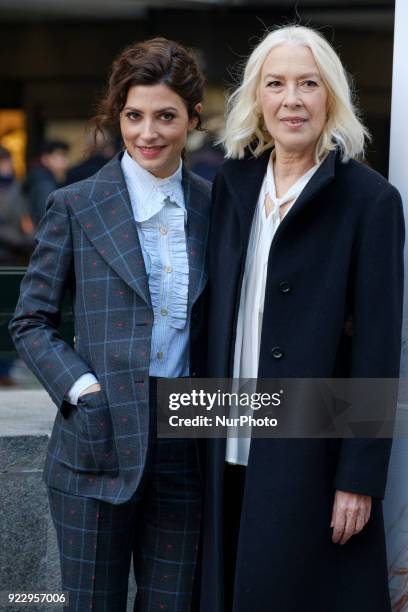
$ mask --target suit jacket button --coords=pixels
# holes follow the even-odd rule
[[[279,283],[281,293],[286,294],[291,292],[291,286],[289,282],[285,281],[281,281],[280,284]]]
[[[274,359],[280,359],[282,358],[284,354],[282,349],[278,346],[271,349],[271,353]]]

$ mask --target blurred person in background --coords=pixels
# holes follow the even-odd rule
[[[194,133],[191,139],[191,149],[189,149],[188,162],[191,171],[212,182],[216,175],[224,158],[224,152],[222,146],[216,142],[220,139],[221,133],[224,126],[224,120],[222,116],[215,115],[206,120],[203,125],[204,130],[199,132]]]
[[[68,166],[68,156],[69,146],[65,141],[59,140],[49,140],[44,142],[41,148],[38,161],[28,173],[25,183],[24,188],[28,198],[30,214],[35,226],[39,225],[40,221],[44,214],[46,202],[49,194],[65,183]]]
[[[113,138],[105,131],[96,133],[95,138],[89,134],[86,139],[86,149],[90,155],[83,161],[69,169],[67,173],[66,184],[71,184],[89,177],[96,173],[100,169],[114,156],[118,149]]]
[[[27,264],[30,254],[34,248],[33,225],[27,211],[27,202],[22,191],[21,183],[16,179],[11,154],[6,148],[0,146],[0,266],[22,266]],[[0,357],[0,386],[11,386],[15,384],[11,372],[14,361],[6,357]]]
[[[6,148],[0,146],[0,266],[21,266],[27,264],[29,256],[34,248],[33,231],[33,225],[28,210],[27,201],[22,189],[21,183],[16,179],[11,154]]]

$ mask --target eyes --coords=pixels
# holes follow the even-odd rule
[[[166,111],[158,115],[159,120],[163,121],[164,123],[168,123],[172,121],[176,118],[176,114],[170,111]],[[140,119],[142,118],[142,114],[136,111],[129,111],[125,113],[125,115],[128,120],[132,122],[136,122]]]
[[[319,87],[319,83],[316,81],[311,79],[307,79],[300,82],[299,85],[302,89],[306,90],[310,90]],[[269,80],[271,81],[267,81],[266,86],[267,88],[276,89],[280,89],[284,86],[284,82],[280,80]]]

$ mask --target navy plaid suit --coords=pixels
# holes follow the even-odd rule
[[[146,467],[161,463],[162,451],[156,448],[157,457],[147,461],[154,436],[149,438],[149,401],[149,364],[153,314],[144,262],[128,193],[121,168],[119,154],[93,177],[54,192],[47,202],[46,212],[36,236],[37,244],[21,286],[20,297],[9,329],[19,353],[41,382],[59,408],[49,443],[44,470],[44,480],[51,489],[55,511],[53,517],[62,535],[61,525],[71,528],[61,500],[70,499],[82,504],[82,517],[86,516],[88,503],[95,507],[96,499],[108,512],[115,513],[111,506],[120,506],[119,513],[139,499]],[[189,303],[192,309],[190,352],[191,375],[202,375],[205,356],[201,340],[205,324],[206,251],[211,187],[206,181],[184,170],[183,185],[188,216],[187,229],[187,246],[189,265]],[[82,395],[75,409],[64,399],[68,390],[81,375],[90,370],[95,374],[102,388],[98,393]],[[71,293],[75,327],[75,347],[68,345],[58,334],[62,301],[67,290]],[[193,504],[197,502],[197,492],[192,489]],[[156,440],[153,447],[165,442]],[[190,524],[188,530],[196,531]]]

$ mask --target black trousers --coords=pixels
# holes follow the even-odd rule
[[[62,589],[70,594],[70,602],[67,611],[125,612],[126,608],[130,564],[133,556],[137,593],[134,610],[138,612],[190,612],[199,541],[201,502],[201,488],[196,441],[189,439],[156,439],[156,395],[154,387],[151,394],[152,433],[142,482],[132,499],[125,503],[117,506],[99,500],[72,495],[50,488],[48,492],[51,514],[57,533],[61,564]]]

